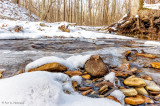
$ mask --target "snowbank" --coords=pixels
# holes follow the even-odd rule
[[[8,20],[0,19],[0,39],[30,39],[28,38],[34,39],[54,37],[62,37],[77,38],[94,39],[102,38],[117,39],[134,39],[130,37],[128,37],[104,33],[100,33],[96,31],[88,31],[82,28],[79,28],[79,26],[69,26],[70,32],[71,33],[65,32],[61,32],[58,28],[59,24],[60,25],[62,24],[58,22],[56,23],[44,23],[42,26],[40,22],[36,22],[18,21]],[[22,31],[18,32],[15,32],[14,29],[14,27],[17,25],[22,27]],[[69,23],[64,22],[67,24]],[[62,23],[64,23],[63,21]]]
[[[121,106],[120,104],[108,99],[104,98],[105,99],[100,98],[98,99],[86,97],[74,92],[71,94],[65,94],[63,91],[63,86],[65,83],[69,85],[71,84],[69,77],[67,75],[60,73],[39,72],[29,72],[31,73],[26,73],[15,76],[10,78],[2,79],[0,81],[0,105],[2,106],[6,106],[6,104],[14,106],[18,105],[31,106],[99,106],[97,105],[101,104],[101,106]]]
[[[71,70],[76,70],[74,69],[82,68],[87,60],[89,59],[91,55],[87,55],[81,56],[83,55],[78,55],[76,56],[72,56],[66,59],[61,58],[53,56],[45,57],[41,58],[30,63],[26,66],[25,70],[28,71],[31,69],[36,68],[45,64],[56,62],[62,64],[67,67]]]

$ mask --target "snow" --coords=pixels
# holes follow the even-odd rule
[[[145,45],[154,46],[152,45],[156,46],[159,46],[160,44],[160,42],[158,41],[145,41],[144,43]]]
[[[119,90],[114,90],[110,95],[115,97],[115,99],[116,97],[118,101],[119,100],[123,106],[125,104],[124,101],[125,95]]]
[[[25,70],[28,71],[31,69],[36,68],[45,64],[56,62],[61,64],[67,67],[71,70],[76,70],[74,69],[82,68],[87,60],[89,59],[91,55],[87,55],[81,56],[83,55],[78,55],[76,56],[72,56],[66,59],[61,58],[54,56],[44,57],[36,60],[30,63],[26,66]]]
[[[101,105],[102,106],[122,106],[118,103],[113,101],[106,98],[100,98],[98,99],[86,97],[79,94],[75,92],[72,92],[70,95],[63,92],[64,83],[71,85],[71,81],[67,75],[60,73],[54,73],[44,72],[40,71],[42,72],[31,72],[22,74],[12,77],[0,80],[0,95],[1,93],[0,100],[0,104],[1,106],[5,106],[6,104],[14,106],[18,105],[15,103],[17,103],[24,106],[98,106],[100,103]]]
[[[79,85],[80,85],[82,81],[82,77],[80,76],[73,76],[72,78],[71,76],[71,81],[77,81]]]
[[[34,15],[35,14],[30,14],[30,12],[24,8],[22,7],[20,7],[16,4],[12,3],[9,1],[5,0],[1,0],[0,3],[0,17],[2,17],[15,20],[21,20],[25,21],[23,20],[28,21],[38,21],[39,19],[40,18]]]
[[[93,31],[88,31],[84,29],[79,27],[80,26],[69,26],[70,31],[71,29],[70,33],[66,32],[61,32],[58,28],[58,27],[61,23],[58,22],[54,23],[45,23],[45,25],[43,26],[39,25],[42,23],[40,22],[34,22],[20,21],[16,21],[4,19],[0,19],[0,39],[27,39],[31,38],[32,39],[36,39],[50,37],[64,37],[77,38],[94,39],[103,38],[120,39],[132,39],[134,38],[122,36],[118,35],[116,35]],[[22,31],[20,32],[15,32],[14,29],[15,25],[22,26]],[[4,26],[5,25],[7,26]]]
[[[160,3],[156,4],[150,4],[144,3],[143,8],[153,9],[160,10]]]
[[[109,81],[115,84],[115,73],[113,72],[111,72],[105,76],[104,77],[105,80],[108,81]]]

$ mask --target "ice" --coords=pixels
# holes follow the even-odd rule
[[[79,55],[75,56],[72,56],[66,59],[61,58],[54,56],[44,57],[34,61],[30,63],[26,66],[25,70],[28,71],[31,69],[36,68],[45,64],[56,62],[62,64],[67,67],[71,70],[75,70],[76,69],[81,68],[83,67],[85,62],[90,58],[90,55],[86,55],[82,56],[83,55]]]
[[[113,72],[111,72],[105,76],[104,78],[107,82],[107,80],[115,84],[115,73]]]
[[[60,73],[52,73],[39,71],[35,72],[31,72],[22,74],[12,77],[0,80],[0,95],[1,93],[0,100],[0,105],[3,106],[7,105],[2,103],[8,103],[8,102],[14,106],[16,106],[15,102],[25,106],[96,106],[100,104],[102,105],[100,106],[121,106],[120,104],[106,98],[93,99],[88,97],[83,96],[75,92],[72,92],[70,95],[63,92],[64,86],[65,85],[70,85],[68,88],[72,89],[70,80],[71,81],[67,75]]]

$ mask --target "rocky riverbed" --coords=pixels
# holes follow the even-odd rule
[[[130,40],[108,39],[98,39],[94,40],[86,39],[64,38],[49,38],[51,39],[31,40],[1,40],[0,43],[1,58],[0,65],[1,71],[0,73],[2,78],[10,77],[24,72],[27,70],[24,70],[27,64],[35,60],[45,56],[55,56],[65,58],[75,55],[85,55],[90,54],[92,55],[89,60],[87,60],[83,68],[75,70],[70,71],[67,67],[59,63],[52,63],[40,66],[36,68],[28,71],[44,70],[52,72],[59,71],[68,75],[71,77],[78,75],[82,77],[82,83],[79,85],[77,81],[73,81],[72,84],[75,91],[83,95],[88,96],[92,98],[108,98],[123,104],[121,100],[115,97],[112,93],[114,91],[121,91],[125,95],[124,100],[126,104],[135,105],[148,105],[155,106],[159,105],[160,95],[160,87],[159,89],[160,81],[158,80],[160,77],[159,70],[160,72],[160,47],[157,45],[153,45],[149,43],[144,43],[147,41],[135,40],[136,39]],[[65,91],[66,93],[70,93],[69,91]]]

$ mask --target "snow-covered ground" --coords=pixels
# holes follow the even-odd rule
[[[42,26],[42,22],[34,22],[22,21],[18,21],[8,20],[0,19],[0,39],[26,39],[30,38],[35,39],[36,37],[36,39],[48,37],[67,37],[84,38],[96,39],[99,38],[109,38],[126,39],[134,39],[132,38],[123,36],[119,36],[111,34],[103,33],[101,31],[101,33],[94,31],[88,31],[84,29],[83,29],[79,26],[69,26],[70,32],[61,32],[58,28],[61,23],[57,22],[58,23],[43,23],[46,24]],[[22,27],[22,31],[18,32],[15,32],[14,29],[14,27],[17,25]],[[62,22],[65,23],[67,22]]]
[[[5,79],[1,79],[0,82],[1,87],[0,88],[0,105],[3,106],[10,105],[14,106],[18,105],[25,106],[99,106],[97,105],[106,106],[122,106],[118,103],[113,101],[106,98],[102,98],[96,99],[83,96],[75,92],[74,91],[71,84],[71,80],[67,75],[60,73],[39,72],[38,72],[29,72],[31,73],[26,73],[22,74],[9,78]],[[66,90],[70,92],[71,92],[71,94],[67,94],[63,92],[66,91]],[[120,91],[119,95],[120,94],[119,96],[121,96]]]
[[[15,20],[19,20],[34,21],[38,21],[39,19],[40,18],[34,15],[35,14],[30,14],[30,12],[24,8],[22,7],[20,7],[16,4],[9,2],[11,1],[4,0],[0,0],[0,18],[3,18],[1,19],[5,18]]]

